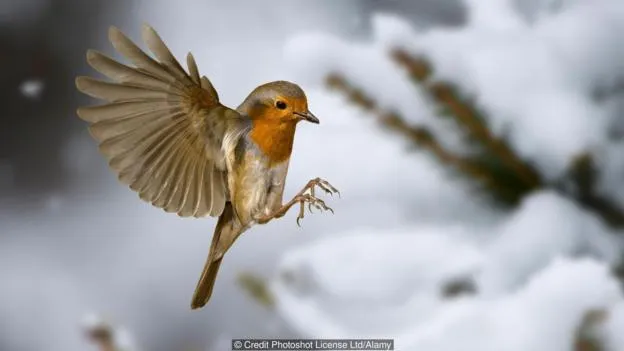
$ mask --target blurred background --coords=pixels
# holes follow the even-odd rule
[[[0,5],[1,118],[0,123],[0,350],[229,350],[232,337],[394,337],[397,350],[624,350],[623,252],[624,179],[624,3],[618,0],[321,0],[214,1],[204,0],[150,1],[4,0]],[[180,219],[141,202],[133,192],[118,183],[74,110],[93,101],[75,91],[75,75],[94,74],[85,63],[85,51],[91,47],[116,57],[106,39],[108,26],[115,25],[140,44],[140,29],[143,22],[152,24],[179,59],[193,51],[201,73],[210,77],[224,104],[234,107],[259,83],[281,79],[295,81],[306,90],[312,111],[322,120],[320,126],[302,125],[298,131],[286,191],[292,195],[312,177],[322,176],[340,189],[343,197],[326,199],[337,213],[310,214],[298,229],[294,214],[246,233],[226,255],[210,304],[198,311],[189,310],[190,299],[208,251],[215,219]]]

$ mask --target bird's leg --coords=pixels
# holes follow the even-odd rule
[[[324,201],[315,197],[310,194],[305,193],[295,195],[290,201],[283,205],[273,213],[268,215],[259,217],[255,219],[255,222],[259,224],[265,224],[274,219],[279,218],[283,216],[287,213],[290,208],[296,204],[300,204],[300,208],[299,213],[297,219],[297,224],[300,225],[300,219],[304,218],[305,206],[306,202],[310,206],[312,206],[320,210],[330,210],[333,214],[333,209],[327,206]]]
[[[305,211],[305,205],[307,202],[310,212],[313,206],[314,207],[322,211],[327,210],[333,213],[333,209],[327,206],[323,200],[319,199],[315,196],[315,187],[317,186],[330,195],[336,194],[340,195],[339,191],[328,182],[320,178],[316,178],[309,181],[300,192],[295,195],[292,200],[283,205],[274,212],[268,215],[256,218],[255,222],[259,224],[264,224],[275,218],[279,218],[285,215],[292,206],[296,204],[300,204],[300,209],[297,218],[297,223],[300,227],[300,220],[304,217]]]

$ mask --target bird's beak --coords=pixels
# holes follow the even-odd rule
[[[302,119],[315,124],[319,124],[320,122],[320,120],[313,114],[309,111],[304,112],[306,113],[300,113],[296,112],[295,114],[296,114],[302,118]]]

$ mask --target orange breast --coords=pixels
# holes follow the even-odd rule
[[[288,159],[291,155],[293,144],[296,125],[294,121],[257,120],[256,120],[253,120],[253,125],[250,133],[250,137],[270,160],[272,164],[280,163]]]

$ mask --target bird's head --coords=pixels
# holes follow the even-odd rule
[[[307,98],[303,90],[297,85],[293,83],[285,81],[273,81],[259,86],[251,92],[239,108],[240,111],[248,115],[252,120],[283,123],[296,123],[300,121],[306,121],[317,124],[319,123],[319,119],[308,110]]]

